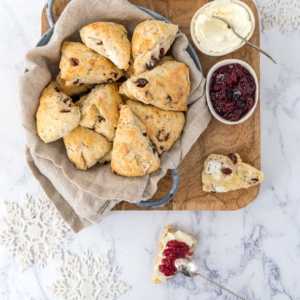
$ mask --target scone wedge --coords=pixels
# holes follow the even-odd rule
[[[44,89],[40,98],[40,102],[36,116],[37,120],[37,132],[41,139],[46,143],[52,142],[68,134],[75,128],[77,127],[80,120],[80,113],[79,108],[75,106],[70,97],[64,93],[62,91],[59,87],[55,81],[51,81],[49,85]]]
[[[168,61],[152,70],[136,76],[134,76],[125,81],[120,88],[120,93],[125,95],[131,99],[140,101],[146,104],[150,104],[157,107],[165,110],[182,111],[187,111],[187,106],[186,101],[190,91],[189,69],[185,64],[175,61]]]
[[[255,185],[259,184],[264,178],[264,174],[262,172],[250,165],[242,162],[240,155],[236,153],[232,153],[227,156],[222,155],[214,154],[209,155],[204,164],[204,169],[202,174],[203,190],[206,192],[212,192],[223,193],[235,190],[248,188]]]
[[[66,86],[66,81],[61,78],[61,74],[59,73],[56,78],[55,80],[59,87],[63,92],[71,97],[77,95],[78,95],[87,91],[95,86],[94,84],[86,84],[76,85]]]
[[[112,147],[111,143],[106,140],[106,138],[92,130],[78,126],[71,133],[64,137],[64,142],[67,150],[67,154],[70,160],[78,169],[82,170],[86,170],[94,165],[103,157],[109,152]]]
[[[65,41],[62,46],[61,51],[62,54],[59,67],[61,71],[60,77],[64,80],[66,86],[89,84],[110,83],[119,79],[123,75],[123,71],[119,69],[108,59],[104,56],[100,55],[81,43],[73,42],[69,42]]]
[[[119,107],[122,102],[121,98],[118,92],[118,87],[117,83],[113,83],[109,84],[102,84],[98,85],[90,92],[85,100],[83,99],[81,111],[81,119],[79,125],[85,127],[92,129],[106,137],[109,141],[113,141],[115,135],[115,131],[118,124],[119,116]]]
[[[135,29],[133,34],[132,41],[132,53],[134,62],[133,67],[135,76],[149,70],[153,69],[161,59],[162,59],[169,49],[175,38],[178,29],[178,25],[168,24],[164,21],[154,20],[146,20],[138,25]]]
[[[174,264],[175,259],[187,257],[192,255],[198,241],[191,235],[181,230],[177,230],[168,224],[165,228],[163,233],[158,242],[158,255],[155,262],[155,265],[152,279],[154,283],[161,283],[166,281],[174,276],[176,272],[176,268]]]
[[[142,123],[133,113],[127,105],[123,105],[120,112],[120,117],[113,145],[113,148],[111,158],[111,166],[114,173],[125,176],[140,176],[151,173],[158,169],[160,165],[160,159],[155,147],[152,143],[147,135],[145,126]]]
[[[131,45],[127,37],[127,31],[123,25],[118,24],[111,22],[96,22],[83,27],[80,31],[80,35],[82,40],[85,45],[101,55],[102,55],[109,59],[120,69],[128,70],[129,64],[131,53]]]
[[[166,111],[150,105],[146,105],[138,101],[131,100],[127,100],[126,103],[137,117],[142,121],[146,128],[146,132],[151,140],[156,146],[158,153],[161,154],[166,151],[169,150],[176,140],[179,138],[185,123],[185,117],[183,112],[171,111]]]

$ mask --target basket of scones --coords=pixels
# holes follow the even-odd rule
[[[187,38],[178,31],[178,26],[164,21],[155,19],[126,1],[102,1],[100,6],[97,1],[72,0],[59,19],[48,45],[30,50],[26,57],[26,67],[30,71],[19,78],[19,91],[22,122],[26,132],[27,152],[27,161],[32,172],[64,218],[75,231],[94,223],[98,223],[115,204],[123,200],[133,202],[150,199],[157,189],[157,182],[166,174],[167,170],[176,168],[209,122],[210,116],[206,105],[204,87],[205,80],[186,50],[188,43]]]

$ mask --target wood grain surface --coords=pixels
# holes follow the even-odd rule
[[[252,202],[258,196],[260,186],[255,186],[245,190],[240,190],[227,193],[212,194],[203,192],[202,187],[201,175],[203,168],[204,161],[208,155],[213,153],[226,155],[232,152],[236,152],[240,154],[244,162],[248,163],[260,169],[260,106],[259,102],[254,113],[248,120],[241,124],[232,126],[221,123],[212,117],[211,121],[207,128],[202,134],[178,168],[180,176],[180,183],[178,191],[171,202],[161,208],[150,209],[138,207],[137,205],[124,202],[117,205],[114,209],[117,210],[233,210],[241,208]],[[194,13],[202,6],[208,2],[208,0],[131,0],[130,2],[150,9],[162,15],[168,19],[173,23],[179,25],[179,29],[188,37],[200,60],[203,69],[204,77],[210,68],[216,63],[221,60],[231,58],[240,59],[245,61],[252,66],[256,73],[260,83],[260,57],[259,52],[247,45],[232,53],[221,57],[214,57],[203,54],[194,46],[190,34],[190,23]],[[159,182],[157,192],[152,199],[158,199],[164,196],[169,190],[172,184],[172,179],[171,172],[168,172],[166,176]],[[261,44],[260,43],[258,14],[254,3],[250,0],[244,0],[245,3],[249,5],[253,12],[256,20],[256,26],[252,37],[250,41],[257,45]],[[54,20],[56,21],[65,7],[71,1],[67,0],[56,0],[54,4],[53,11]],[[42,35],[49,29],[49,25],[44,8],[41,21],[42,29]]]

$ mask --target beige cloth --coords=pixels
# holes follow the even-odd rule
[[[189,67],[191,82],[191,93],[188,99],[189,110],[186,114],[186,123],[181,137],[168,152],[163,154],[161,167],[153,174],[140,177],[128,178],[114,175],[110,169],[110,165],[103,166],[98,164],[87,171],[77,170],[68,160],[62,139],[46,144],[38,137],[36,126],[36,115],[42,90],[57,73],[60,59],[60,47],[63,40],[80,41],[79,31],[83,26],[96,21],[113,21],[124,25],[131,36],[134,29],[140,22],[152,18],[125,0],[72,0],[61,15],[55,27],[54,33],[47,46],[31,49],[26,55],[25,64],[29,72],[19,77],[18,86],[21,117],[22,123],[26,133],[26,141],[27,147],[26,156],[29,167],[47,195],[52,201],[62,216],[76,233],[83,228],[100,222],[108,211],[122,200],[133,202],[150,199],[157,189],[157,183],[166,173],[168,169],[176,168],[211,120],[206,103],[204,89],[205,80],[186,51],[188,40],[183,34],[178,34],[172,47],[171,51],[176,60],[186,63]]]

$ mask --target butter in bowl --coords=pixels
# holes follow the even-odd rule
[[[241,1],[237,0],[216,0],[211,2],[210,2],[200,8],[194,15],[191,22],[191,35],[194,43],[199,50],[206,55],[215,56],[221,56],[232,52],[242,47],[245,43],[235,35],[226,23],[212,17],[213,16],[220,17],[230,22],[235,30],[239,35],[249,41],[254,31],[255,25],[255,19],[252,11],[248,5]]]

